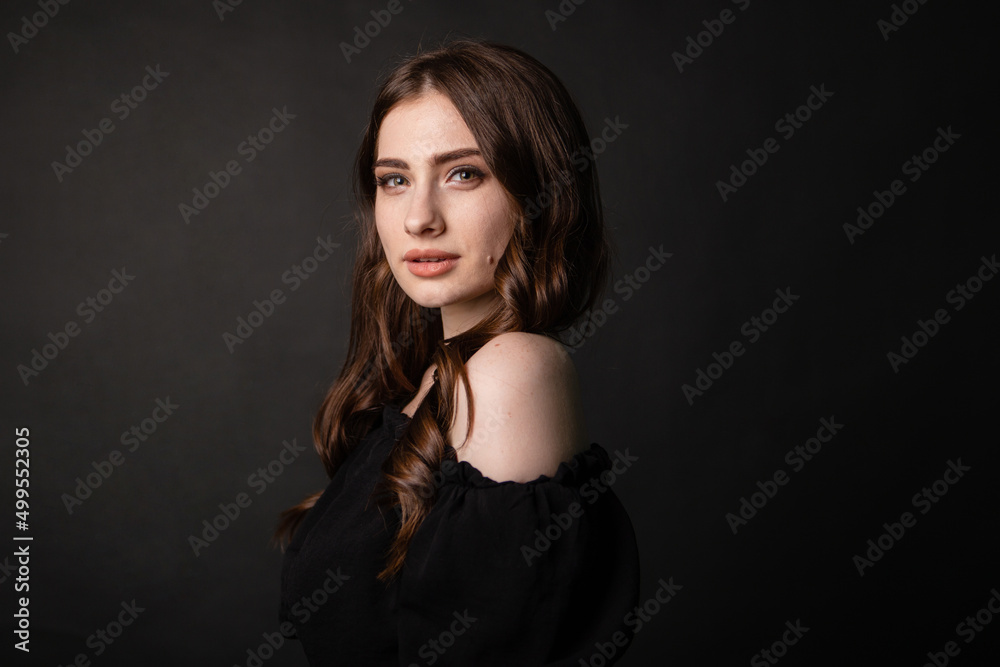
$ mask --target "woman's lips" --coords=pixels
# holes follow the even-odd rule
[[[407,260],[406,264],[411,273],[420,277],[433,277],[444,274],[452,269],[457,262],[458,258],[449,258],[438,261],[423,261]]]

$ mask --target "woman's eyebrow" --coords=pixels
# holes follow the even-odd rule
[[[451,151],[436,154],[431,158],[430,163],[434,166],[472,156],[481,156],[481,151],[475,148],[462,148]],[[382,158],[375,161],[373,168],[381,167],[385,167],[401,169],[408,169],[409,165],[406,161],[394,158]]]

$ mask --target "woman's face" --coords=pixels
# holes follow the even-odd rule
[[[431,92],[395,105],[383,120],[378,137],[374,170],[377,185],[375,212],[377,231],[393,275],[406,294],[421,306],[441,309],[445,339],[471,327],[483,317],[497,295],[494,285],[495,266],[510,240],[514,226],[510,201],[501,184],[489,171],[470,130],[451,101],[443,94]],[[420,251],[429,251],[428,258],[451,257],[445,262],[416,262],[410,258]]]

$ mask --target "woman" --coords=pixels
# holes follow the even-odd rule
[[[638,598],[638,556],[631,522],[609,485],[621,471],[599,444],[587,442],[573,362],[557,338],[599,298],[605,285],[609,256],[594,165],[579,166],[579,149],[590,141],[572,98],[554,75],[531,56],[504,45],[461,40],[407,59],[391,72],[379,91],[354,167],[360,239],[353,277],[352,321],[348,357],[314,420],[315,443],[331,480],[328,488],[284,513],[276,537],[289,541],[282,564],[282,631],[299,638],[312,665],[548,665],[613,664],[633,638],[627,619]]]

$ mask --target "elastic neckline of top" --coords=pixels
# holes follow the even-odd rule
[[[592,442],[587,449],[576,454],[568,461],[561,462],[555,474],[550,477],[544,474],[533,480],[526,482],[520,482],[509,480],[499,482],[488,477],[467,461],[457,461],[457,465],[442,471],[445,480],[457,483],[461,486],[469,486],[482,488],[497,487],[530,487],[541,484],[552,483],[571,486],[577,485],[599,476],[601,472],[611,467],[610,457],[605,449],[598,443]],[[384,410],[385,418],[392,421],[399,430],[413,418],[402,412],[398,403],[386,403]],[[446,444],[447,451],[454,452],[450,444]]]

